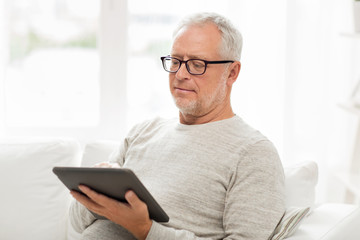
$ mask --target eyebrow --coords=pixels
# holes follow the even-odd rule
[[[189,57],[188,55],[189,59],[200,59],[205,60],[208,58],[197,55],[189,55]],[[183,59],[183,56],[182,56],[175,54],[170,54],[170,56],[178,58]]]

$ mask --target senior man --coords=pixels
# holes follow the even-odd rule
[[[284,195],[284,178],[282,166],[276,150],[271,142],[259,132],[252,128],[233,112],[230,102],[231,89],[238,76],[241,66],[240,61],[242,38],[237,29],[225,18],[217,14],[209,13],[194,14],[183,20],[175,31],[170,55],[161,58],[164,69],[169,73],[169,84],[171,93],[179,112],[179,119],[166,120],[159,118],[139,124],[132,129],[110,161],[106,166],[119,165],[133,170],[170,217],[169,223],[159,223],[149,218],[147,207],[132,191],[126,193],[127,205],[102,195],[84,186],[80,188],[87,197],[72,191],[75,200],[70,208],[70,219],[76,230],[82,233],[83,239],[180,239],[268,239],[285,212]],[[88,209],[109,219],[105,220],[96,219]]]

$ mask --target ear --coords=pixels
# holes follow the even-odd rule
[[[231,87],[232,85],[236,80],[239,74],[241,67],[241,63],[239,61],[235,61],[234,64],[233,62],[229,68],[229,71],[227,81],[227,85]]]

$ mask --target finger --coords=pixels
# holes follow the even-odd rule
[[[98,168],[104,168],[111,167],[111,165],[107,162],[102,162],[98,163],[94,165],[93,166],[93,167]]]
[[[122,167],[118,164],[120,163],[115,162],[117,163],[112,163],[111,166],[111,168],[120,168]]]
[[[76,191],[71,190],[73,191],[70,192],[73,197],[80,203],[90,210],[97,210],[102,208],[102,206],[101,206],[92,200],[88,197],[83,194],[80,193]]]
[[[134,192],[130,190],[131,191],[127,191],[125,195],[125,199],[126,199],[130,206],[135,207],[139,206],[139,205],[143,204],[143,203]]]
[[[114,206],[120,207],[124,207],[127,205],[123,204],[119,204],[119,202],[114,199],[113,199],[95,191],[88,187],[84,185],[79,185],[79,189],[85,194],[96,204],[101,207],[106,207],[104,208],[112,207],[116,207]]]
[[[98,193],[90,188],[84,185],[79,185],[79,189],[86,195],[91,199],[97,203],[98,203],[101,205],[103,204],[100,204],[106,202],[108,198],[105,195]]]
[[[78,200],[89,200],[90,198],[80,192],[73,190],[70,191],[70,192],[72,196]]]
[[[80,193],[76,191],[72,190],[71,189],[70,193],[76,200],[80,200],[84,198],[88,198],[87,197]]]

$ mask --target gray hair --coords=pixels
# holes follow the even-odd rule
[[[221,34],[222,42],[220,47],[219,52],[221,56],[230,60],[235,60],[240,61],[242,48],[242,36],[238,29],[237,30],[230,21],[224,17],[216,13],[199,13],[190,15],[183,19],[179,24],[173,34],[174,39],[181,29],[187,27],[197,25],[203,25],[208,23],[212,23],[216,25]]]

